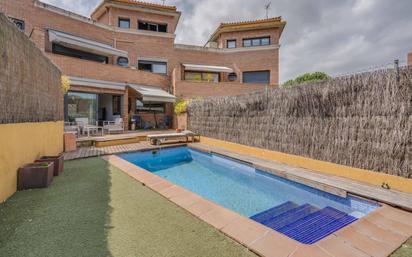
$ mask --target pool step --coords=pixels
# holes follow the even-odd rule
[[[250,217],[252,219],[258,222],[263,224],[274,217],[275,217],[285,212],[295,208],[299,206],[299,205],[290,201],[289,201],[282,204],[269,209]]]
[[[319,209],[309,204],[298,205],[292,202],[287,202],[278,206],[277,206],[253,216],[250,218],[273,229],[295,240],[305,244],[312,244],[351,223],[358,219],[331,207],[326,207],[322,209]]]

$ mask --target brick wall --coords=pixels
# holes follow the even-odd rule
[[[0,123],[12,123],[31,122],[52,121],[63,120],[63,94],[61,90],[61,72],[27,37],[24,33],[20,32],[15,25],[8,20],[3,14],[0,14]]]
[[[237,95],[259,91],[265,90],[265,85],[259,84],[253,84],[231,83],[219,83],[197,82],[184,81],[180,81],[176,83],[176,87],[174,92],[177,97],[191,98],[202,97],[207,97],[219,95],[220,96],[232,96]]]
[[[187,63],[225,66],[232,68],[238,74],[238,82],[242,82],[242,71],[270,70],[271,74],[270,85],[278,85],[279,77],[279,50],[275,48],[255,51],[226,52],[199,48],[179,48],[174,46],[174,37],[167,33],[155,33],[151,35],[133,29],[129,32],[120,32],[101,24],[97,24],[84,18],[80,18],[70,13],[63,14],[33,5],[33,0],[22,0],[18,1],[0,1],[0,10],[4,11],[9,16],[23,19],[26,23],[25,31],[41,50],[48,51],[48,55],[64,74],[81,77],[119,82],[125,82],[169,88],[171,84],[171,74],[174,69],[181,71],[181,63]],[[123,68],[109,64],[105,65],[93,62],[84,61],[79,59],[50,54],[50,45],[46,31],[49,27],[54,29],[114,46],[129,53],[129,68]],[[137,62],[141,58],[160,58],[168,61],[168,73],[166,77],[136,70]],[[277,40],[278,28],[271,31],[243,32],[250,36],[264,35],[268,33]],[[117,17],[124,15],[132,15],[128,13],[114,12],[110,15]],[[223,74],[222,80],[227,81],[227,74]],[[132,26],[137,26],[133,17]],[[195,94],[195,87],[190,94]],[[112,64],[116,60],[110,60]]]

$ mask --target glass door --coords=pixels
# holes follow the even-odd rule
[[[87,119],[89,124],[96,125],[97,115],[97,104],[98,98],[97,94],[84,93],[76,92],[69,92],[67,96],[67,116],[70,122],[76,121],[76,118],[80,118]]]

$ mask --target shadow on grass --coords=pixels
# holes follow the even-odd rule
[[[46,189],[29,190],[15,193],[6,203],[0,205],[0,256],[19,256],[111,256],[107,242],[111,210],[110,203],[110,189],[111,185],[110,172],[106,162],[99,158],[92,158],[79,161],[65,162],[65,172],[58,177],[54,178],[52,185]]]

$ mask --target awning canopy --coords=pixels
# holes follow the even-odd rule
[[[210,66],[206,65],[188,64],[183,64],[183,65],[185,68],[185,70],[192,71],[202,71],[217,72],[221,72],[232,73],[233,71],[233,69],[227,67],[221,66]]]
[[[136,91],[140,94],[142,95],[142,100],[145,102],[164,102],[173,103],[176,101],[176,97],[161,89],[152,87],[133,85],[128,85],[128,86]]]
[[[50,42],[61,44],[61,45],[78,50],[87,51],[92,53],[99,54],[105,56],[111,56],[128,57],[128,52],[114,48],[110,45],[79,37],[59,31],[49,29],[48,32]]]

